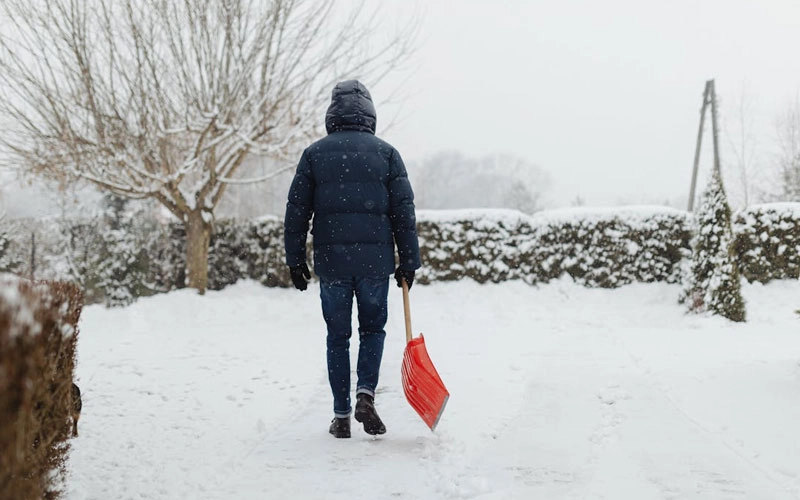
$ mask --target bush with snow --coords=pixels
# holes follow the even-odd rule
[[[6,272],[11,273],[17,271],[21,264],[19,261],[11,251],[11,241],[7,233],[0,228],[0,272]]]
[[[690,236],[686,212],[663,207],[623,207],[610,209],[596,209],[580,208],[548,211],[533,215],[532,222],[537,231],[531,260],[534,264],[530,272],[540,281],[547,281],[565,273],[584,286],[611,288],[634,282],[664,281],[674,283],[680,280],[679,263],[682,257],[681,250],[687,248]]]
[[[417,224],[423,268],[418,272],[418,281],[425,284],[434,281],[450,281],[468,277],[482,283],[524,278],[530,266],[526,259],[527,243],[534,239],[533,230],[529,217],[517,211],[497,209],[476,210],[422,211],[417,212]]]
[[[209,289],[218,290],[243,278],[255,280],[267,286],[289,287],[290,281],[288,271],[285,265],[283,245],[283,220],[271,216],[252,220],[242,220],[230,219],[217,221],[211,238],[209,258]]]
[[[529,283],[545,282],[566,274],[585,286],[611,288],[635,281],[649,282],[658,281],[677,282],[680,276],[678,264],[681,258],[681,249],[688,247],[689,235],[686,212],[658,207],[630,207],[623,209],[575,209],[540,212],[532,217],[513,211],[498,210],[420,211],[418,221],[423,267],[420,271],[420,282],[443,281],[468,277],[480,282],[498,282],[510,279],[522,279]]]
[[[738,213],[734,219],[735,249],[741,275],[749,281],[767,282],[776,279],[800,279],[800,203],[774,203],[751,207]]]
[[[418,210],[418,227],[423,266],[418,273],[419,283],[469,278],[482,283],[520,279],[531,284],[546,282],[565,274],[585,286],[611,288],[634,282],[681,282],[681,265],[689,264],[692,221],[688,212],[662,207],[619,207],[602,209],[580,208],[544,211],[531,216],[510,209]],[[85,290],[87,303],[125,304],[142,295],[165,292],[185,287],[185,231],[179,223],[163,223],[142,213],[124,217],[116,222],[105,213],[70,219],[31,220],[11,225],[9,255],[26,268],[30,253],[30,231],[36,232],[37,278],[60,279],[76,282]],[[270,216],[257,219],[216,219],[209,250],[209,289],[219,290],[241,279],[253,279],[267,286],[291,286],[284,260],[282,218]],[[737,218],[736,258],[748,279],[769,280],[797,276],[800,271],[800,249],[797,245],[800,219],[787,205],[778,212],[763,207],[742,212]],[[311,240],[307,256],[311,263]]]
[[[695,312],[711,312],[735,321],[745,321],[745,305],[741,293],[741,286],[737,263],[733,250],[733,235],[731,221],[731,212],[719,174],[715,172],[712,176],[706,189],[701,196],[699,208],[696,213],[695,234],[692,240],[692,252],[691,269],[681,299],[688,304],[689,310]]]

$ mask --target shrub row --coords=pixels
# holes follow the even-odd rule
[[[531,216],[507,210],[418,211],[418,224],[423,266],[417,278],[422,283],[470,278],[482,283],[521,279],[529,283],[545,282],[564,274],[589,287],[616,287],[627,283],[657,281],[680,282],[679,264],[688,254],[693,222],[689,213],[664,207],[624,207],[603,209],[582,208],[545,211]],[[184,287],[184,231],[178,223],[158,223],[145,217],[128,217],[114,230],[101,215],[94,220],[37,222],[40,261],[36,277],[74,281],[84,289],[87,302],[122,306],[137,297]],[[246,277],[268,286],[290,286],[290,280],[284,262],[281,218],[271,216],[253,220],[217,220],[209,254],[209,289],[219,289]],[[800,204],[764,205],[737,214],[735,227],[737,257],[744,276],[749,280],[767,281],[778,278],[797,277],[800,272]],[[31,237],[12,238],[11,258],[24,262],[31,250],[24,245]]]
[[[283,220],[276,217],[263,217],[258,219],[241,221],[231,219],[216,221],[209,248],[209,289],[219,290],[242,279],[251,279],[271,287],[287,287],[291,282],[284,262],[283,241]],[[178,223],[170,223],[151,239],[146,252],[148,256],[147,274],[154,290],[165,291],[185,287],[185,258],[184,251],[186,235],[184,229]]]
[[[66,283],[33,283],[5,274],[0,277],[0,401],[0,498],[27,500],[59,497],[71,427],[72,387],[78,322],[82,305],[82,296],[78,286]]]
[[[658,281],[676,282],[680,279],[679,262],[689,242],[688,213],[660,208],[630,208],[609,210],[585,209],[552,210],[529,217],[516,212],[499,210],[487,211],[421,212],[418,224],[423,266],[419,280],[424,283],[468,277],[480,282],[498,282],[510,279],[522,279],[529,283],[546,282],[565,273],[584,286],[611,288],[635,281],[645,282]]]
[[[777,203],[758,206],[737,214],[734,219],[735,252],[738,257],[739,272],[749,281],[765,282],[776,279],[800,279],[800,203]]]

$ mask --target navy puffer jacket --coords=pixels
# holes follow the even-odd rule
[[[287,266],[294,267],[306,262],[305,248],[309,222],[313,216],[314,270],[319,276],[330,278],[361,276],[379,277],[391,275],[395,266],[394,248],[396,243],[400,268],[412,270],[420,267],[413,192],[401,156],[391,145],[375,136],[376,114],[369,92],[360,82],[352,80],[338,83],[333,90],[332,101],[326,115],[327,136],[308,147],[303,153],[289,192],[285,218],[285,245]]]

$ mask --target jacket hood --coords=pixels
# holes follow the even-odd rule
[[[325,124],[328,133],[344,130],[354,130],[367,132],[375,134],[376,126],[376,111],[370,93],[364,85],[356,80],[349,80],[338,83],[333,89],[331,103],[327,110]]]

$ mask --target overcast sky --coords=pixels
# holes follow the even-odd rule
[[[754,160],[757,168],[769,168],[773,153],[775,115],[797,98],[800,87],[800,0],[500,0],[379,0],[388,18],[401,24],[413,12],[422,11],[418,49],[408,66],[415,68],[408,78],[402,73],[371,90],[377,102],[404,80],[401,120],[383,136],[399,149],[409,165],[413,183],[413,163],[440,150],[458,150],[467,155],[515,154],[539,165],[554,179],[549,198],[550,207],[567,206],[580,196],[587,206],[667,202],[682,208],[686,205],[704,80],[715,77],[721,108],[723,163],[731,161],[727,137],[738,98],[744,90],[752,104],[752,117],[757,137]],[[398,114],[396,106],[379,107],[379,126]],[[705,157],[700,176],[708,172],[712,161]],[[711,141],[708,134],[703,148],[710,152]]]
[[[579,195],[590,205],[671,201],[682,206],[688,193],[704,80],[715,78],[722,111],[727,120],[743,88],[753,103],[753,117],[758,133],[758,162],[769,163],[774,116],[794,99],[800,87],[800,0],[677,0],[663,1],[633,0],[502,1],[476,0],[438,0],[425,3],[420,45],[413,62],[417,69],[408,82],[402,120],[384,136],[398,147],[408,163],[442,149],[457,149],[474,156],[500,152],[521,155],[548,170],[554,179],[552,206],[568,205]]]

